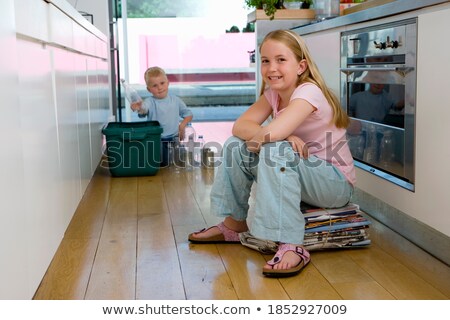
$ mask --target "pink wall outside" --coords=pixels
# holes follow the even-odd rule
[[[201,73],[201,69],[208,69],[210,73],[213,68],[217,73],[226,72],[226,68],[235,71],[242,68],[242,72],[248,72],[249,64],[249,56],[248,51],[254,50],[256,41],[254,33],[226,33],[214,38],[206,38],[202,36],[194,35],[190,38],[185,36],[181,37],[174,35],[143,35],[139,36],[140,66],[141,75],[148,67],[155,66],[159,66],[168,71],[172,70],[175,72],[183,73],[183,69],[196,69],[195,72]]]

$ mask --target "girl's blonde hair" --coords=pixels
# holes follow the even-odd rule
[[[149,83],[149,78],[161,76],[163,76],[167,78],[167,76],[165,72],[162,68],[155,66],[156,67],[151,67],[146,70],[144,74],[144,79],[147,84]]]
[[[315,84],[320,88],[333,110],[333,118],[331,122],[338,128],[347,128],[349,124],[350,119],[341,107],[339,100],[336,96],[326,85],[316,65],[313,61],[305,43],[301,37],[295,32],[288,30],[275,30],[266,35],[260,46],[260,51],[263,44],[268,40],[272,40],[280,42],[287,46],[294,54],[298,62],[299,62],[305,58],[307,66],[304,72],[298,76],[297,82],[297,86],[303,83],[308,82]],[[267,86],[263,80],[261,88],[261,96]]]

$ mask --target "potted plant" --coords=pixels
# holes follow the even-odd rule
[[[269,16],[271,20],[274,18],[274,15],[277,10],[278,9],[282,9],[283,7],[283,0],[245,0],[245,3],[248,8],[263,9],[264,9],[265,12],[267,16]]]

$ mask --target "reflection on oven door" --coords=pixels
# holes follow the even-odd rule
[[[405,89],[403,81],[400,76],[392,72],[370,71],[366,71],[359,75],[355,75],[348,80],[348,91],[349,95],[348,106],[348,112],[349,116],[363,120],[379,123],[400,128],[404,128],[404,103]]]

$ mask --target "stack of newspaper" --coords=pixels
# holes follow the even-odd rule
[[[304,247],[311,251],[320,249],[335,248],[360,247],[367,246],[371,244],[368,231],[370,223],[361,213],[358,205],[351,203],[344,207],[335,209],[328,209],[312,207],[302,203],[301,210],[304,215],[306,224],[305,228]]]
[[[314,207],[301,203],[301,210],[305,218],[305,226],[304,247],[310,251],[324,249],[364,247],[370,245],[371,242],[368,231],[370,223],[361,213],[358,205],[351,203],[342,208],[329,209]],[[244,246],[254,249],[266,254],[271,254],[277,251],[279,244],[273,241],[260,239],[255,237],[248,232],[244,232],[239,234],[241,242]]]

